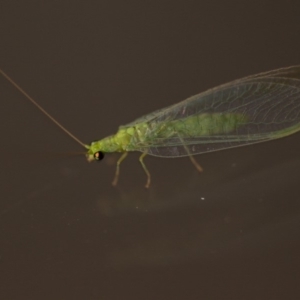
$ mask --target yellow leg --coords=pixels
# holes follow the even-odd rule
[[[120,170],[120,165],[123,160],[127,157],[128,153],[129,152],[124,152],[117,162],[116,171],[114,179],[112,183],[113,186],[116,186],[118,181]]]
[[[196,168],[199,172],[203,172],[203,169],[194,158],[193,156],[189,155],[189,157],[191,161]]]
[[[190,153],[189,149],[184,145],[184,143],[183,139],[179,136],[178,136],[180,140],[181,140],[184,147],[192,163],[200,173],[203,172],[203,169],[194,158]]]
[[[148,188],[150,187],[151,177],[150,173],[145,165],[143,161],[144,157],[148,154],[147,153],[143,153],[140,157],[139,160],[147,176],[147,181],[145,187]]]

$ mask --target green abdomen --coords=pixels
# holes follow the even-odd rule
[[[169,137],[179,135],[183,137],[209,136],[218,134],[219,135],[223,135],[232,132],[247,122],[247,118],[241,114],[226,114],[217,113],[213,114],[204,114],[190,117],[183,119],[176,120],[168,122],[160,126],[162,127],[157,132],[157,137]]]

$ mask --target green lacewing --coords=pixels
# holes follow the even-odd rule
[[[147,176],[146,188],[150,186],[150,174],[143,160],[146,155],[151,155],[161,157],[177,157],[188,156],[200,173],[203,168],[194,160],[193,155],[262,142],[287,136],[300,130],[300,66],[292,66],[250,76],[227,83],[193,96],[177,104],[161,109],[137,119],[133,122],[124,126],[120,126],[116,134],[93,142],[89,145],[82,142],[65,128],[22,89],[5,73],[0,69],[1,74],[8,80],[28,99],[40,110],[67,134],[86,149],[87,161],[102,160],[105,153],[119,152],[123,153],[117,163],[117,167],[113,185],[117,184],[119,175],[120,165],[130,151],[141,151],[140,162]]]

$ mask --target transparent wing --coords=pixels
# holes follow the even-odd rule
[[[294,66],[247,77],[212,89],[189,98],[173,106],[163,109],[141,118],[126,126],[135,126],[142,134],[136,140],[134,144],[135,150],[145,152],[156,156],[175,157],[214,151],[249,144],[251,144],[285,136],[300,130],[300,66]]]
[[[274,70],[261,73],[249,76],[239,79],[233,81],[216,87],[191,97],[177,104],[164,108],[155,111],[149,114],[143,116],[127,124],[120,127],[121,128],[125,128],[134,126],[140,123],[148,122],[166,114],[168,110],[172,110],[175,107],[184,105],[184,102],[192,100],[196,97],[199,98],[216,90],[218,91],[223,88],[229,87],[233,87],[237,83],[241,83],[249,81],[247,80],[252,80],[256,78],[266,78],[270,77],[275,78],[277,77],[282,78],[294,78],[299,80],[300,76],[300,65],[296,65],[298,66],[293,66]]]

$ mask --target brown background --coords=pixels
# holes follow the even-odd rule
[[[300,235],[300,134],[263,144],[203,155],[196,157],[206,171],[200,177],[187,159],[163,159],[148,157],[146,161],[153,178],[151,190],[144,190],[145,176],[137,160],[138,154],[132,154],[122,165],[119,185],[116,189],[111,187],[117,155],[107,156],[101,163],[87,164],[84,157],[62,156],[60,152],[77,152],[83,150],[45,118],[2,77],[0,83],[1,90],[0,247],[0,299],[299,299]],[[84,1],[1,1],[0,11],[0,67],[71,131],[86,143],[114,133],[118,126],[157,109],[173,104],[206,89],[247,75],[300,63],[300,1]]]

